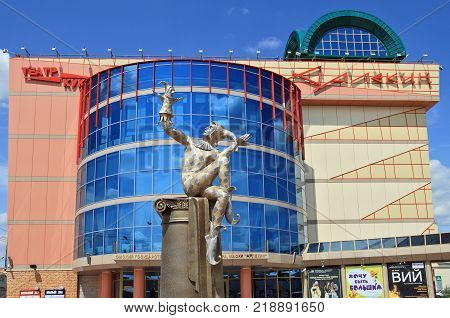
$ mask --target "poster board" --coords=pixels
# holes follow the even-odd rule
[[[413,263],[398,263],[388,264],[387,268],[388,270],[389,298],[428,298],[428,293],[427,280],[425,268],[425,264],[422,262],[417,262]]]
[[[308,298],[342,298],[341,277],[340,267],[329,267],[323,268],[312,268],[308,270]]]
[[[41,294],[39,289],[35,290],[21,290],[19,293],[19,298],[40,298]]]
[[[382,265],[368,265],[366,266],[348,266],[345,268],[346,272],[346,296],[349,298],[384,298],[384,289],[382,269]]]

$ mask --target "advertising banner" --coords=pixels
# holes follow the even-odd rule
[[[416,263],[410,263],[400,264],[396,263],[388,265],[389,298],[427,298],[428,294],[427,281],[426,276],[425,267],[423,262],[418,262]]]
[[[308,271],[308,292],[310,298],[342,298],[340,268],[336,267],[331,267],[327,268],[313,268]]]
[[[366,266],[346,266],[346,290],[348,298],[384,298],[384,291],[382,271],[382,265],[368,265]]]
[[[65,289],[53,289],[49,290],[45,290],[44,294],[44,298],[65,298]]]

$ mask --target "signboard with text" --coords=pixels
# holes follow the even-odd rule
[[[369,265],[365,266],[346,266],[346,290],[348,298],[384,298],[384,291],[382,269],[382,265]]]
[[[427,281],[424,263],[422,262],[418,262],[416,263],[410,263],[400,264],[396,263],[388,265],[389,298],[427,298],[428,296]]]
[[[50,290],[45,290],[44,294],[44,298],[65,298],[65,289],[48,289]]]
[[[308,294],[310,298],[342,298],[341,279],[341,275],[340,268],[336,267],[331,267],[327,268],[313,268],[308,270]]]

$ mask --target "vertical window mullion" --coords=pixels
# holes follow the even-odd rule
[[[262,93],[261,76],[261,70],[259,67],[258,72],[258,78],[259,94],[259,102],[260,110],[262,110]]]
[[[109,117],[109,106],[110,90],[110,82],[111,84],[110,78],[111,74],[110,73],[110,69],[108,69],[107,74],[107,95],[106,112],[106,117]]]
[[[140,64],[138,63],[137,62],[136,69],[136,81],[135,92],[136,90],[135,95],[135,100],[138,101],[138,97],[139,83],[139,68]]]
[[[124,68],[122,65],[121,70],[121,82],[120,86],[121,84],[120,91],[120,108],[122,108],[123,103],[122,99],[123,93],[123,88],[124,72]]]
[[[100,73],[98,73],[97,76],[97,80],[96,97],[96,110],[95,125],[96,129],[98,126],[98,112],[99,102],[100,84]]]

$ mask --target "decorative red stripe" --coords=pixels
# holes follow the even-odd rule
[[[137,63],[136,68],[136,87],[135,92],[136,90],[135,98],[136,102],[138,101],[138,97],[139,83],[139,65],[141,64]]]
[[[276,108],[275,99],[274,79],[274,75],[272,72],[271,77],[271,83],[272,99],[272,111],[273,119],[277,118],[276,117],[276,113],[275,108]]]
[[[289,98],[290,103],[291,119],[291,131],[292,137],[294,140],[295,136],[295,125],[294,120],[295,114],[295,110],[293,106],[294,103],[293,98],[293,86],[291,81],[290,83],[289,91],[290,93],[290,100]]]
[[[259,95],[260,99],[259,97],[260,110],[262,110],[263,106],[262,99],[262,92],[261,75],[261,69],[258,69],[258,83],[259,91]]]
[[[122,65],[121,70],[121,83],[120,98],[120,108],[122,108],[123,100],[122,102],[123,88],[124,72],[124,68]]]
[[[109,106],[110,90],[110,69],[108,69],[108,73],[107,77],[108,75],[107,82],[107,95],[106,112],[106,116],[109,117]]]
[[[100,73],[98,73],[97,76],[97,81],[96,98],[96,111],[95,126],[98,127],[98,112],[99,102],[100,84]]]
[[[247,98],[246,82],[246,65],[244,65],[243,73],[243,77],[244,93],[244,102],[246,102]]]
[[[283,127],[285,131],[287,127],[286,118],[286,108],[285,99],[284,82],[284,77],[282,77],[281,89],[282,91],[282,96],[283,114]]]
[[[77,149],[76,164],[78,165],[80,155],[81,139],[81,121],[83,113],[82,111],[83,105],[83,83],[85,82],[82,82],[79,91],[80,95],[79,102],[79,109],[78,120],[78,124],[77,129],[78,127],[77,142]]]
[[[90,112],[91,106],[91,101],[92,83],[92,76],[89,80],[89,84],[88,101],[88,117],[87,130],[87,134],[85,135],[88,135],[90,131],[90,116],[91,110]]]

